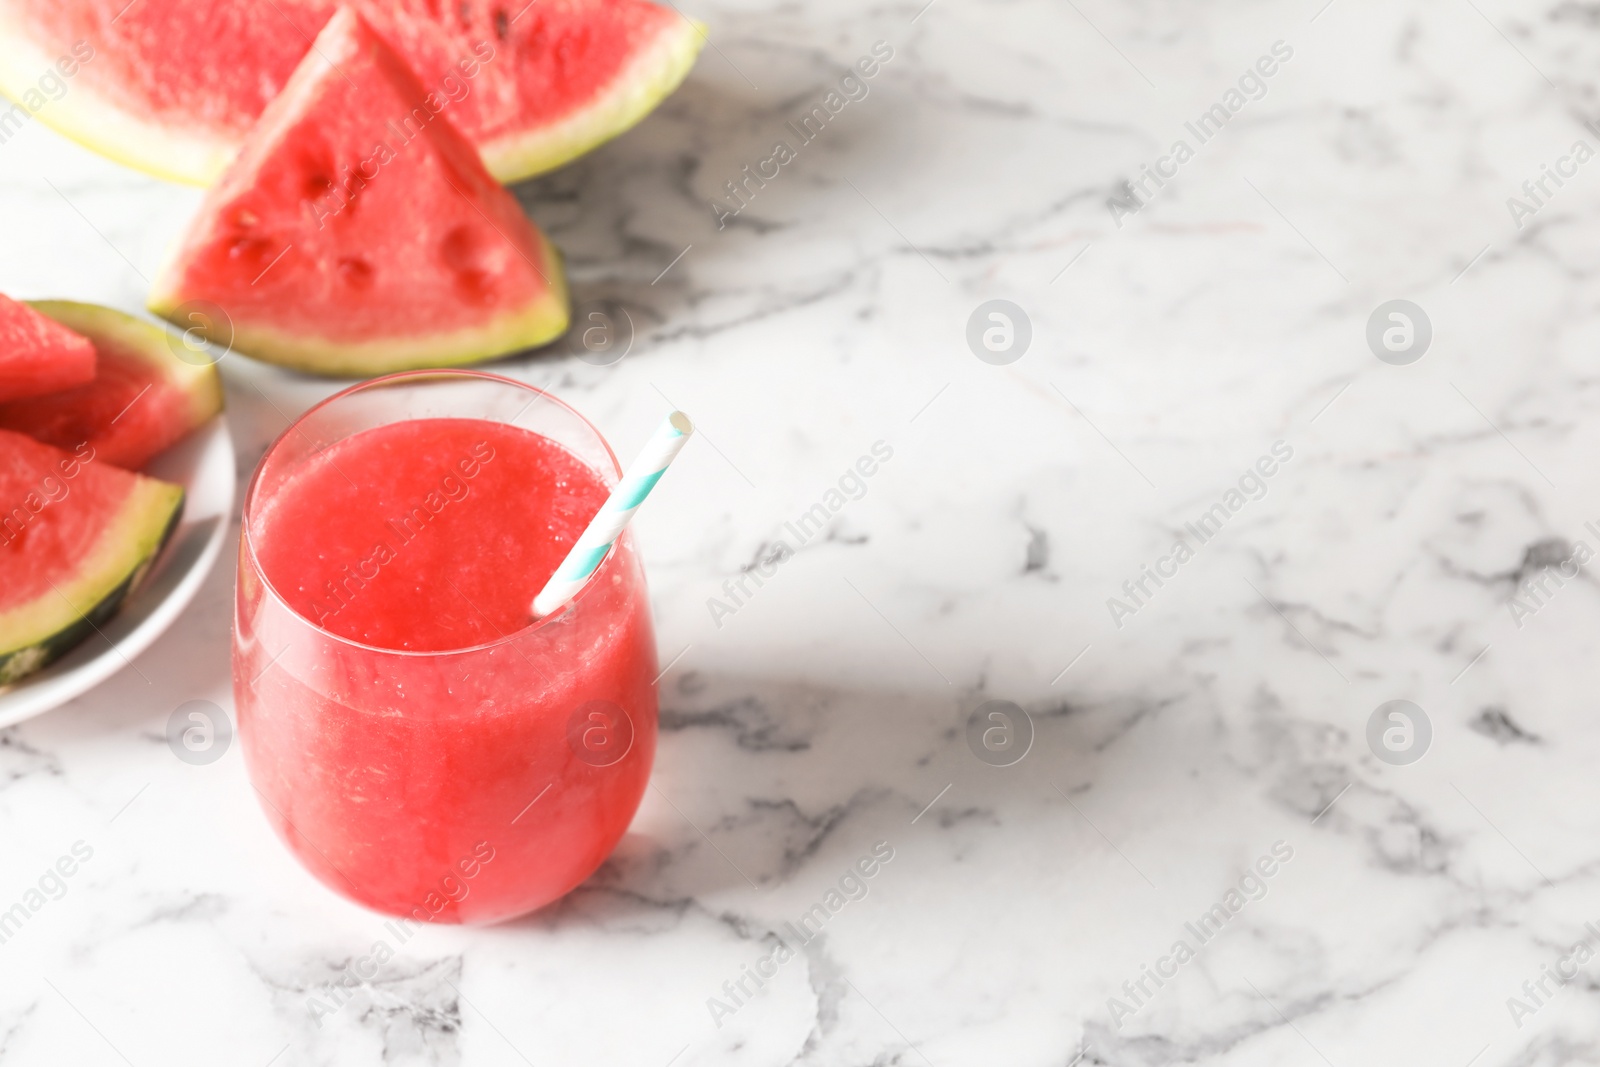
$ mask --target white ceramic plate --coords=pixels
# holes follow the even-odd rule
[[[120,611],[59,661],[0,692],[0,727],[6,727],[70,701],[116,673],[154,642],[189,604],[216,561],[229,529],[236,482],[235,455],[224,417],[220,417],[159,457],[146,472],[186,488],[186,499],[179,525],[144,581],[125,602]]]

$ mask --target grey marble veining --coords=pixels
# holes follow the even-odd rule
[[[331,1016],[307,1008],[388,933],[383,922],[317,886],[269,834],[235,751],[201,768],[173,759],[162,733],[177,704],[227,696],[232,561],[225,558],[189,612],[138,664],[79,701],[0,735],[0,909],[81,841],[93,854],[0,950],[0,1064],[901,1064],[910,1065],[1426,1064],[1535,1067],[1597,1062],[1599,969],[1573,950],[1599,947],[1600,808],[1592,803],[1600,730],[1592,716],[1600,594],[1592,577],[1548,578],[1600,525],[1600,375],[1600,162],[1583,162],[1529,214],[1507,205],[1582,141],[1600,149],[1600,24],[1587,4],[1486,2],[834,3],[701,5],[713,41],[686,85],[640,128],[517,195],[565,252],[577,299],[625,306],[637,333],[627,359],[597,368],[558,346],[499,366],[572,399],[628,455],[670,404],[690,410],[703,432],[638,521],[666,672],[656,777],[628,837],[589,883],[543,913],[498,928],[423,928]],[[0,290],[134,307],[198,195],[119,169],[34,125],[0,148]],[[229,358],[223,367],[242,480],[289,418],[337,387]],[[880,440],[894,457],[730,615],[709,606]],[[1394,298],[1424,307],[1435,336],[1420,362],[1389,366],[1367,347],[1368,316]],[[1033,342],[1019,362],[990,366],[967,347],[968,316],[993,298],[1024,308]],[[991,699],[1023,707],[1034,736],[1020,763],[992,767],[969,747],[968,717]],[[1368,745],[1368,717],[1396,698],[1424,708],[1434,736],[1421,761],[1393,766]],[[894,55],[810,142],[788,131],[880,40]],[[1204,144],[1186,129],[1280,41],[1293,53]],[[881,841],[894,856],[804,944],[788,930]],[[1281,441],[1293,454],[1204,542],[1186,531]],[[719,229],[718,198],[783,139],[796,153]],[[1182,138],[1194,152],[1136,212],[1111,206]],[[782,942],[794,950],[754,996],[727,991]],[[1133,602],[1125,590],[1187,538],[1193,553]]]

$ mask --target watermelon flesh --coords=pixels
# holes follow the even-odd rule
[[[0,0],[0,89],[19,99],[60,56],[74,60],[72,91],[39,112],[39,117],[98,150],[157,174],[207,185],[239,149],[247,132],[284,85],[339,5],[329,0],[214,0],[203,5],[179,0]],[[415,72],[425,88],[447,103],[448,117],[475,143],[491,172],[505,182],[552,169],[623,131],[648,114],[686,76],[704,39],[702,28],[669,8],[640,0],[360,0],[354,6]],[[72,48],[83,41],[93,56],[79,66]]]
[[[8,685],[62,655],[117,609],[129,591],[136,587],[177,522],[183,502],[182,488],[96,462],[88,451],[64,452],[13,432],[0,430],[0,685]]]
[[[364,376],[399,369],[473,362],[551,341],[567,328],[567,296],[560,258],[446,117],[428,109],[425,91],[398,56],[349,8],[329,22],[282,94],[269,107],[237,160],[208,194],[191,228],[153,287],[150,308],[173,319],[183,304],[200,299],[221,306],[228,318],[195,328],[229,329],[238,352],[317,373]]]
[[[26,305],[0,295],[0,401],[44,395],[88,382],[94,378],[96,368],[94,347],[88,339],[53,321]]]
[[[92,381],[45,397],[0,403],[0,429],[16,431],[69,452],[84,446],[96,462],[135,470],[221,411],[223,399],[217,368],[208,364],[195,365],[176,358],[165,330],[112,309],[68,302],[48,301],[34,304],[35,313],[60,329],[68,328],[86,337],[99,368]]]

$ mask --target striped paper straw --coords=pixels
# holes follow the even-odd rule
[[[674,411],[667,417],[623,476],[599,511],[533,603],[534,617],[544,617],[558,610],[571,600],[600,565],[616,540],[693,432],[691,420],[682,411]]]

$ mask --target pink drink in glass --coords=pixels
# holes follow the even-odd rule
[[[358,385],[310,411],[268,451],[245,499],[236,608],[234,688],[248,770],[270,822],[301,862],[329,887],[373,909],[433,922],[492,922],[536,909],[574,888],[604,860],[630,823],[647,782],[655,748],[657,659],[643,573],[627,533],[567,609],[535,623],[530,603],[603,501],[620,470],[599,433],[561,401],[509,380],[471,372],[415,372]]]

